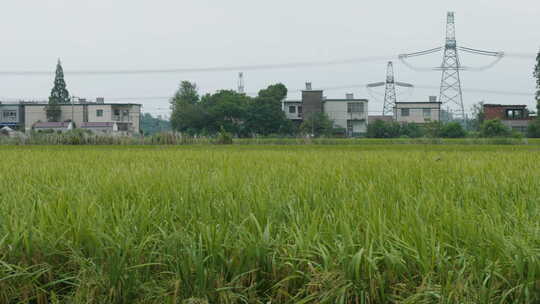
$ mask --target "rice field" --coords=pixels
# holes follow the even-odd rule
[[[372,145],[350,145],[118,146],[0,146],[0,303],[430,303],[540,303],[540,146],[448,145]]]

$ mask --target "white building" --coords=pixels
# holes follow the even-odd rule
[[[353,94],[347,94],[346,99],[323,99],[323,110],[333,122],[335,128],[342,128],[346,130],[347,136],[357,136],[367,132],[368,118],[368,99],[354,99]]]
[[[25,102],[14,104],[0,104],[0,126],[9,126],[20,130],[29,131],[33,129],[65,129],[65,126],[59,124],[73,122],[73,128],[82,128],[95,132],[133,134],[138,133],[140,129],[141,109],[141,104],[135,104],[108,103],[100,102],[88,102],[81,100],[83,102],[71,104],[63,104],[58,106],[60,113],[57,125],[48,121],[47,116],[47,103]]]
[[[433,121],[440,121],[441,103],[431,99],[431,102],[397,102],[394,109],[394,117],[395,121],[402,123],[415,123],[422,124],[427,123]]]
[[[323,112],[332,120],[335,128],[344,129],[347,136],[358,136],[367,132],[368,118],[368,99],[355,99],[353,94],[346,94],[346,97],[342,99],[330,99],[323,96],[323,90],[313,90],[310,83],[306,83],[306,90],[302,91],[302,101],[283,101],[283,110],[287,118],[299,124],[311,114]]]

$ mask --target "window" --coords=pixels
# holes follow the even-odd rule
[[[364,107],[363,103],[359,102],[352,102],[347,104],[347,112],[350,113],[363,113],[364,111]]]
[[[120,114],[120,110],[118,109],[116,109],[113,111],[114,115],[115,116],[119,116]]]
[[[408,108],[402,108],[401,111],[401,116],[406,117],[408,117],[410,113],[410,109]]]
[[[426,118],[430,118],[431,116],[431,111],[432,113],[431,109],[423,109],[423,117]]]
[[[15,121],[17,118],[17,112],[15,111],[3,111],[2,116],[3,119],[9,121]]]
[[[98,109],[97,111],[96,109],[96,116],[99,117],[103,117],[103,111],[102,109]]]
[[[289,106],[289,113],[296,113],[296,107],[294,106]]]
[[[506,118],[509,119],[523,119],[524,115],[524,111],[520,109],[512,109],[506,111]]]
[[[298,113],[301,114],[302,114],[302,106],[298,106]]]

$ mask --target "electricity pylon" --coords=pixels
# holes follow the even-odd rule
[[[393,62],[389,61],[387,65],[386,80],[385,82],[380,82],[368,84],[367,87],[369,89],[377,87],[385,86],[385,90],[383,110],[382,114],[383,116],[392,114],[395,107],[397,101],[396,86],[404,87],[413,88],[413,85],[408,83],[400,82],[395,81],[395,77],[393,67]]]
[[[399,55],[399,59],[406,65],[411,68],[417,70],[434,70],[431,68],[417,68],[409,64],[405,59],[412,57],[421,56],[443,51],[443,60],[441,66],[433,69],[442,71],[442,75],[440,89],[440,102],[449,109],[454,112],[454,116],[460,120],[464,120],[465,116],[460,71],[465,70],[472,70],[481,71],[490,68],[500,61],[504,57],[504,52],[497,52],[487,51],[458,46],[456,39],[456,34],[454,12],[448,12],[447,15],[445,45],[443,46],[428,50],[412,53]],[[466,67],[462,66],[459,57],[458,50],[477,55],[496,57],[494,61],[488,65],[476,68]]]

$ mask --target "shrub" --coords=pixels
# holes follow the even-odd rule
[[[527,136],[530,138],[540,138],[540,119],[536,119],[530,123],[527,130]]]
[[[228,131],[227,133],[223,127],[221,127],[221,129],[217,137],[216,142],[217,144],[221,144],[228,145],[233,143],[233,139],[231,134]]]
[[[497,119],[493,120],[487,120],[482,123],[480,133],[482,137],[506,137],[511,135],[511,130],[506,126],[500,121],[500,120]]]
[[[442,126],[440,130],[440,136],[444,138],[461,138],[465,137],[467,133],[459,122],[451,122],[447,124]]]

